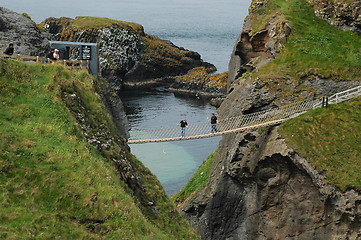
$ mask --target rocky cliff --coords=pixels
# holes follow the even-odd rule
[[[361,214],[360,206],[361,194],[353,190],[343,192],[324,182],[325,176],[319,173],[302,157],[285,143],[278,133],[278,127],[267,129],[263,134],[256,131],[223,138],[219,148],[220,153],[213,164],[214,168],[210,178],[210,183],[191,200],[186,203],[183,210],[190,222],[197,227],[204,239],[327,239],[359,239],[361,226],[360,218]]]
[[[49,44],[48,40],[51,35],[40,30],[27,14],[19,14],[12,11],[6,8],[0,7],[0,43],[1,53],[5,50],[9,43],[14,43],[14,54],[28,55],[35,56],[45,56],[46,52],[49,48]]]
[[[205,188],[193,194],[181,206],[185,217],[197,228],[203,239],[305,239],[361,239],[360,189],[356,187],[348,189],[341,189],[327,181],[327,171],[317,170],[308,157],[289,145],[287,138],[280,135],[278,126],[222,137],[208,182]],[[316,17],[313,8],[303,0],[278,1],[274,0],[257,1],[250,6],[250,15],[246,18],[243,30],[234,48],[229,68],[228,95],[218,110],[220,119],[272,108],[291,102],[328,95],[360,84],[361,74],[359,49],[361,38],[357,35],[339,30]],[[343,163],[344,156],[338,155],[339,164]],[[313,148],[324,149],[317,142]],[[359,155],[357,148],[350,148]],[[352,55],[356,60],[347,59]],[[354,126],[359,126],[357,121]]]
[[[100,74],[107,79],[113,87],[121,88],[125,86],[132,87],[136,87],[145,81],[164,78],[183,74],[194,67],[205,66],[214,70],[216,69],[213,65],[203,62],[199,54],[176,46],[168,41],[162,40],[157,37],[144,33],[143,26],[133,23],[104,18],[86,17],[77,17],[76,19],[62,18],[58,19],[54,18],[47,18],[40,26],[53,35],[53,39],[63,41],[86,42],[94,42],[98,43],[99,51]]]
[[[361,35],[361,1],[359,0],[326,0],[322,1],[318,0],[308,0],[309,3],[314,7],[316,15],[327,21],[331,24],[340,28],[344,30],[350,30],[355,32]]]

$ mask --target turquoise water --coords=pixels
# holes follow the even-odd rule
[[[131,145],[132,153],[136,155],[139,160],[140,158],[144,165],[148,167],[157,177],[164,187],[166,192],[171,195],[179,191],[186,183],[193,173],[197,168],[199,164],[196,158],[183,147],[173,143],[146,143],[148,144],[136,145],[137,144]],[[152,156],[148,156],[151,152]]]
[[[167,194],[172,195],[180,190],[188,181],[192,175],[206,158],[215,150],[221,137],[214,137],[211,138],[162,143],[130,144],[131,152],[147,167],[156,175],[164,187]],[[195,97],[176,97],[173,93],[154,91],[146,91],[148,92],[123,93],[121,97],[125,107],[127,115],[132,127],[143,126],[149,126],[153,127],[162,126],[174,126],[182,119],[187,119],[190,128],[192,123],[203,122],[208,122],[212,112],[216,112],[215,108],[204,101]]]

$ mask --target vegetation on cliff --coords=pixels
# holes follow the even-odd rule
[[[361,97],[339,104],[329,105],[329,108],[322,108],[311,111],[297,118],[288,121],[280,126],[280,134],[285,138],[288,144],[293,147],[311,163],[319,172],[323,172],[326,176],[328,181],[342,190],[353,188],[361,190]]]
[[[196,67],[198,68],[191,69],[187,74],[177,77],[176,81],[180,83],[185,83],[191,85],[196,85],[211,88],[218,88],[224,91],[226,90],[227,84],[228,76],[227,72],[220,73],[214,74],[210,74],[208,69],[204,67]]]
[[[349,31],[343,31],[316,17],[313,10],[305,0],[270,0],[263,8],[255,9],[251,16],[254,32],[259,31],[275,16],[281,13],[291,28],[291,32],[280,53],[276,55],[275,59],[262,67],[257,71],[246,74],[266,85],[274,92],[279,92],[279,97],[284,98],[288,96],[297,96],[303,91],[314,92],[318,90],[302,84],[306,80],[311,80],[316,78],[325,79],[331,79],[335,81],[361,81],[361,36]],[[284,124],[281,129],[287,141],[309,160],[319,172],[325,172],[329,181],[344,190],[350,187],[361,188],[360,161],[360,130],[361,124],[359,120],[360,113],[360,99],[340,105],[333,105],[328,109],[319,109]]]
[[[105,109],[97,92],[97,81],[85,72],[72,73],[58,65],[29,65],[9,60],[0,60],[0,100],[1,104],[0,121],[0,200],[2,206],[0,210],[0,238],[9,239],[52,239],[56,238],[73,239],[197,239],[197,237],[175,210],[158,181],[135,157],[125,150],[122,137],[118,136],[111,118]]]
[[[65,17],[59,18],[50,18],[39,24],[38,26],[42,28],[42,29],[46,29],[45,25],[49,22],[59,25],[64,27],[64,31],[62,34],[62,38],[66,37],[71,39],[72,33],[69,37],[66,33],[68,31],[75,32],[83,30],[91,31],[94,29],[98,29],[104,27],[109,27],[115,25],[121,28],[124,28],[139,34],[144,34],[144,29],[142,25],[136,23],[123,21],[102,17],[79,16],[74,19]]]
[[[200,190],[204,188],[204,186],[208,183],[209,175],[211,171],[214,158],[218,152],[214,152],[205,160],[194,174],[187,184],[177,193],[170,198],[178,205],[180,205],[188,198],[192,195],[196,193]]]
[[[309,76],[315,76],[325,79],[329,78],[337,81],[352,80],[361,80],[361,36],[355,34],[351,32],[345,32],[330,25],[326,22],[316,17],[312,8],[307,4],[305,0],[270,0],[265,5],[260,8],[255,8],[250,16],[253,34],[263,29],[273,17],[281,15],[291,28],[291,32],[280,53],[276,55],[275,59],[262,67],[256,72],[252,73],[252,79],[259,78],[261,82],[265,83],[274,91],[281,90],[289,95],[295,94],[303,90],[302,82]]]

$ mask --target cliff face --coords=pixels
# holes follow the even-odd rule
[[[361,239],[361,225],[360,192],[355,190],[343,191],[325,182],[326,175],[315,170],[305,157],[288,145],[280,135],[276,127],[222,137],[209,179],[209,182],[204,189],[192,195],[182,206],[183,215],[197,228],[203,239],[305,239]],[[357,35],[340,31],[335,34],[336,30],[312,15],[312,9],[304,0],[281,1],[268,0],[262,1],[252,1],[249,15],[245,21],[243,30],[235,45],[229,66],[228,95],[218,110],[219,119],[268,109],[302,99],[329,95],[360,84],[361,75],[359,62],[342,62],[343,66],[338,65],[337,61],[331,62],[327,59],[336,58],[341,53],[331,53],[339,43],[333,45],[341,35],[350,36],[351,41],[345,45],[346,56],[350,54],[350,49],[360,49],[356,45],[352,46],[353,41],[361,41]],[[352,72],[352,77],[347,76],[348,72]],[[328,28],[324,32],[319,30]]]
[[[98,43],[99,49],[99,59],[101,75],[110,81],[112,86],[120,88],[123,86],[136,85],[141,82],[149,80],[161,78],[183,74],[194,67],[203,66],[214,68],[214,66],[203,62],[199,54],[173,45],[172,43],[144,33],[143,27],[138,24],[103,18],[83,17],[77,17],[76,19],[62,18],[59,19],[53,18],[46,19],[41,25],[46,30],[53,35],[54,39],[62,41],[87,42],[94,42]]]
[[[183,210],[188,219],[198,230],[204,239],[321,239],[359,239],[361,226],[360,218],[361,214],[360,204],[361,195],[353,190],[342,192],[324,182],[325,176],[314,170],[307,161],[285,143],[278,133],[278,127],[268,129],[268,130],[261,134],[257,131],[224,138],[219,147],[219,155],[214,162],[209,185],[184,205]]]
[[[47,50],[49,47],[48,37],[51,36],[37,28],[36,24],[25,14],[19,14],[12,11],[6,8],[0,7],[0,43],[1,53],[5,50],[9,43],[14,43],[14,54],[28,55],[37,56],[45,56]]]

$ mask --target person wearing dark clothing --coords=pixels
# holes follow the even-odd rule
[[[13,55],[14,51],[14,46],[11,42],[4,52],[4,54],[9,55],[9,56]]]
[[[50,60],[54,60],[53,53],[54,55],[54,49],[52,49],[47,53],[46,58],[49,58]]]
[[[217,131],[217,124],[218,122],[217,117],[213,112],[210,120],[211,126],[211,133],[216,133]]]
[[[182,120],[176,125],[180,125],[181,129],[181,137],[184,137],[185,135],[185,128],[188,127],[187,121],[186,120]]]

